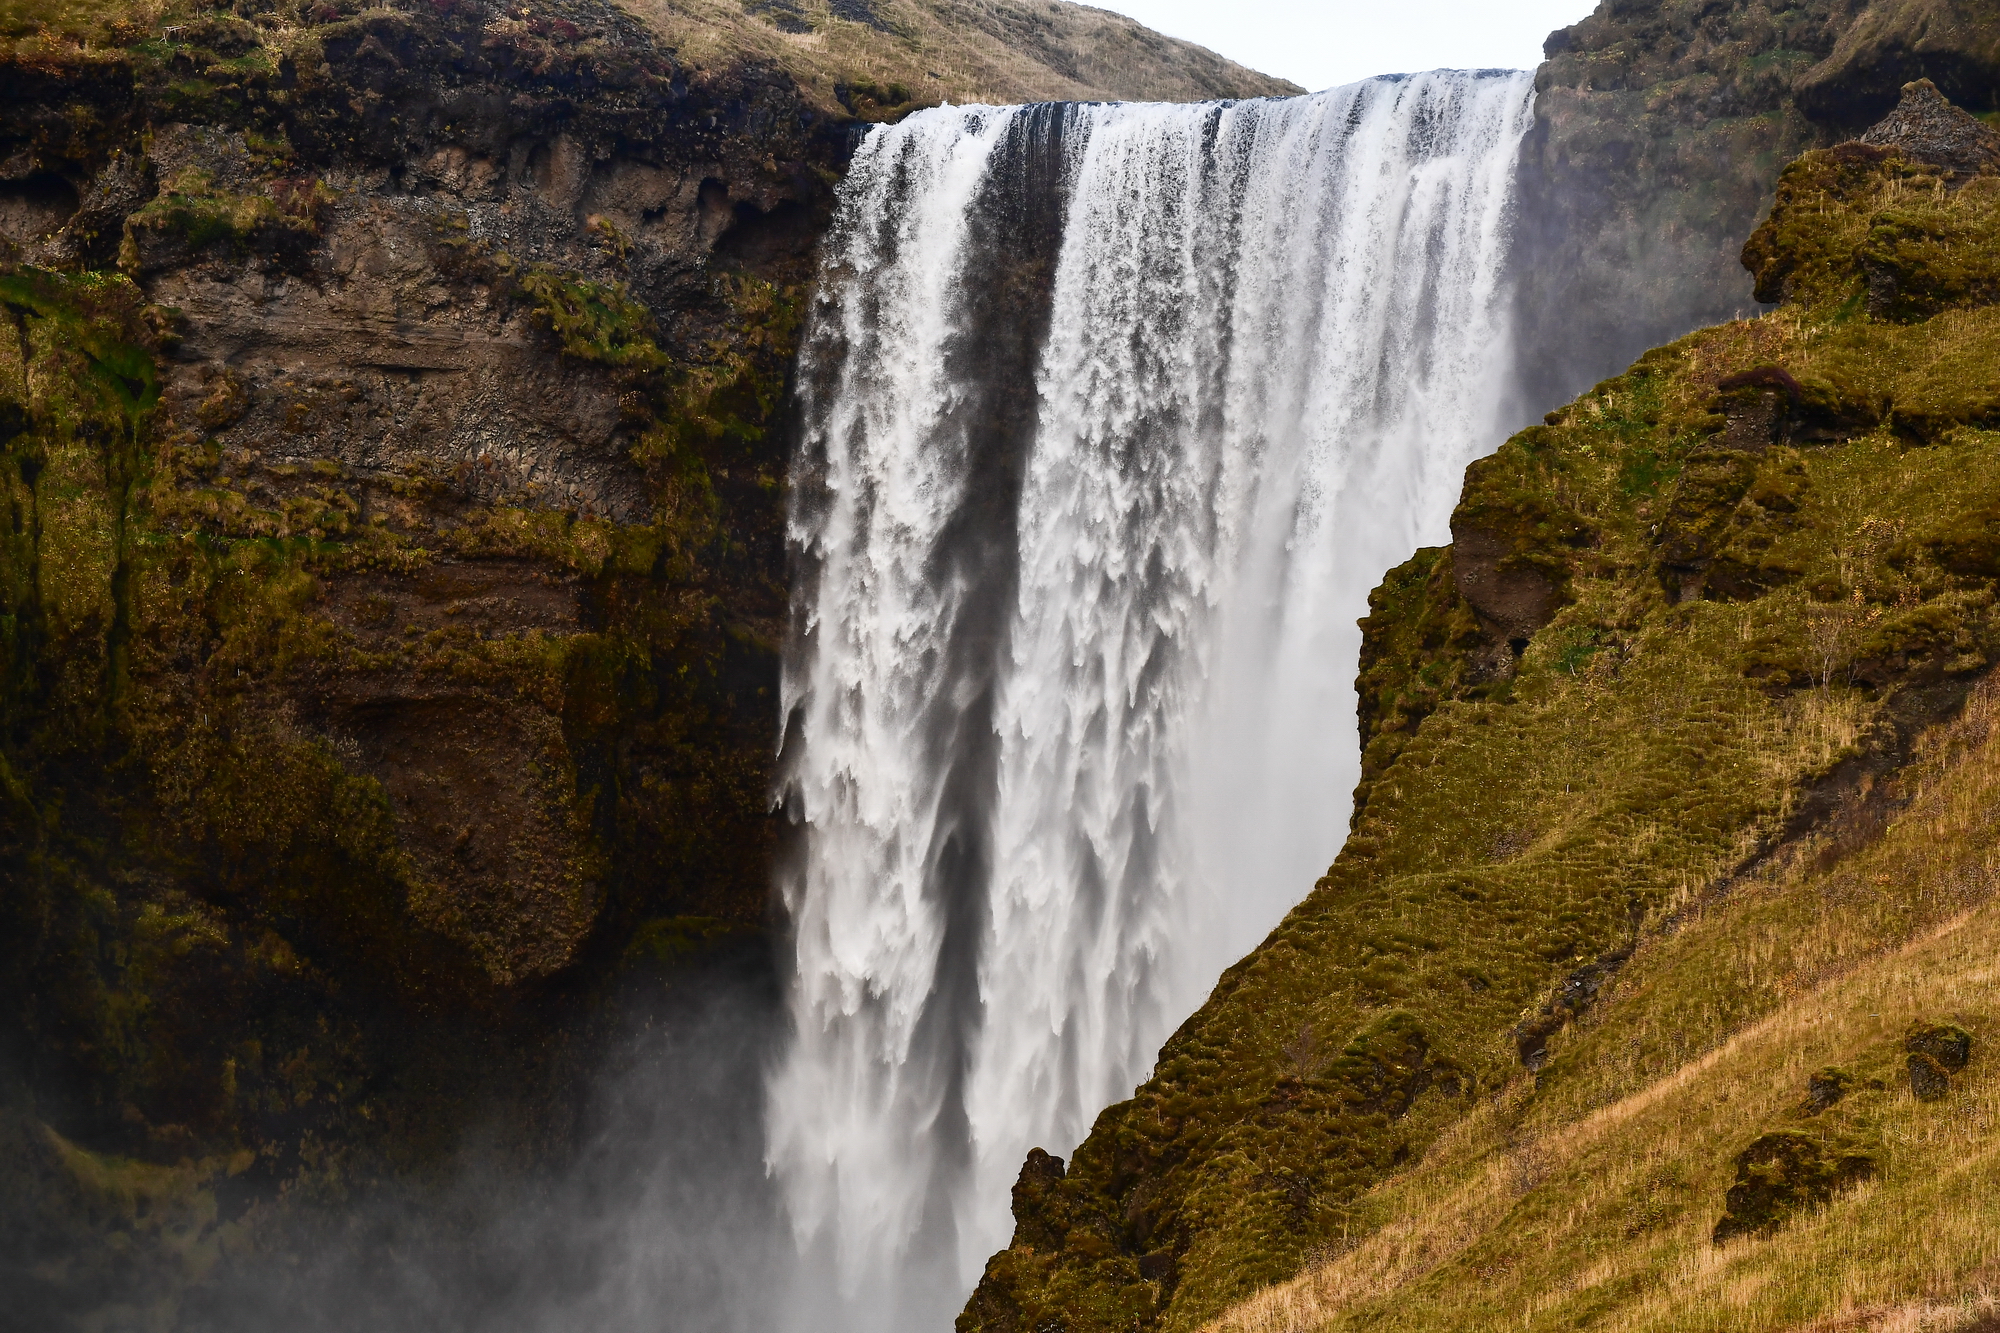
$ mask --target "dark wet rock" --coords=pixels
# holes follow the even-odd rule
[[[1017,1221],[1013,1245],[1050,1252],[1060,1250],[1067,1231],[1057,1199],[1057,1191],[1066,1174],[1064,1160],[1035,1147],[1028,1154],[1012,1191],[1012,1212]]]
[[[1719,446],[1756,454],[1782,441],[1788,419],[1803,399],[1801,387],[1789,373],[1776,366],[1762,366],[1724,378],[1718,384],[1719,408],[1725,424],[1718,441]]]
[[[30,795],[0,808],[0,1093],[18,1073],[50,1133],[83,1151],[146,1165],[254,1153],[257,1169],[227,1176],[250,1210],[439,1162],[476,1119],[522,1164],[561,1152],[614,995],[691,964],[632,947],[676,921],[720,921],[727,932],[664,931],[704,956],[743,947],[761,969],[772,844],[770,729],[785,599],[782,403],[802,295],[851,138],[782,75],[756,64],[692,71],[623,10],[585,0],[514,12],[453,0],[349,16],[326,4],[301,21],[317,58],[304,69],[241,20],[221,15],[108,49],[0,59],[0,308],[34,365],[0,403],[0,487],[19,519],[8,550],[4,764]],[[60,620],[20,588],[54,585],[38,568],[98,613]],[[101,501],[116,523],[56,522],[60,506]],[[98,1299],[65,1279],[50,1300]]]
[[[1972,1046],[1972,1037],[1964,1029],[1952,1024],[1918,1024],[1905,1037],[1905,1048],[1910,1053],[1924,1055],[1949,1072],[1955,1073],[1964,1069],[1969,1062]]]
[[[1938,1061],[1928,1055],[1912,1052],[1908,1057],[1907,1064],[1912,1094],[1920,1101],[1938,1101],[1948,1095],[1951,1087],[1950,1074]]]
[[[1457,590],[1479,612],[1497,642],[1524,647],[1527,640],[1552,618],[1561,601],[1561,589],[1543,570],[1504,563],[1514,550],[1505,533],[1469,525],[1452,533]]]
[[[1539,1069],[1547,1062],[1549,1041],[1573,1021],[1594,1007],[1603,991],[1629,961],[1635,950],[1626,944],[1569,973],[1540,1011],[1516,1027],[1514,1037],[1517,1053],[1523,1065],[1530,1069]]]
[[[1451,519],[1451,570],[1455,592],[1475,614],[1485,642],[1473,650],[1472,675],[1480,680],[1511,677],[1515,664],[1537,632],[1547,625],[1569,598],[1570,565],[1573,554],[1592,540],[1591,530],[1578,515],[1540,495],[1531,495],[1495,483],[1504,471],[1485,458],[1467,469],[1465,492]]]
[[[1804,1108],[1809,1115],[1816,1115],[1832,1108],[1862,1083],[1853,1072],[1836,1067],[1826,1067],[1810,1075]]]

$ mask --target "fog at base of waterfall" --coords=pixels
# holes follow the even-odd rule
[[[1344,840],[1358,764],[1352,684],[1368,590],[1419,545],[1443,542],[1465,465],[1500,444],[1511,347],[1504,278],[1518,146],[1531,118],[1530,74],[1442,72],[1359,84],[1304,98],[1220,104],[936,108],[869,132],[843,187],[798,375],[802,429],[790,518],[799,571],[784,682],[783,793],[795,843],[781,886],[793,947],[788,1042],[768,1085],[767,1156],[802,1256],[793,1325],[818,1329],[943,1330],[1010,1227],[1008,1191],[1029,1147],[1069,1155],[1102,1107],[1129,1095],[1169,1032],[1322,875]]]

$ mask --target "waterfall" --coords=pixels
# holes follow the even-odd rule
[[[1498,442],[1509,334],[1502,284],[1517,148],[1530,120],[1530,75],[1442,73],[1370,81],[1304,98],[1216,104],[934,108],[868,134],[845,182],[802,355],[791,536],[800,563],[784,682],[784,798],[798,846],[781,888],[793,935],[792,1045],[769,1085],[768,1152],[801,1247],[824,1284],[806,1323],[860,1329],[943,1329],[988,1254],[1008,1242],[1008,1189],[1029,1146],[1068,1154],[1104,1106],[1129,1094],[1170,1029],[1320,876],[1342,843],[1357,766],[1352,684],[1367,590],[1419,544],[1443,540],[1463,467]]]

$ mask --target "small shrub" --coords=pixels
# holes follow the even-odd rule
[[[537,266],[520,279],[521,288],[534,300],[539,317],[561,342],[563,352],[574,358],[620,368],[648,369],[665,367],[667,359],[654,341],[655,325],[649,310],[631,297],[622,283],[598,283]]]

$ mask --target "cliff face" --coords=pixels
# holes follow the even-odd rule
[[[779,73],[748,66],[693,72],[623,11],[586,1],[512,11],[449,2],[355,12],[338,4],[135,17],[15,39],[1,69],[0,484],[7,516],[0,540],[0,1005],[10,1162],[49,1160],[41,1192],[10,1192],[10,1207],[137,1189],[128,1173],[180,1166],[188,1199],[226,1179],[234,1204],[188,1225],[204,1237],[286,1190],[335,1190],[439,1157],[475,1117],[525,1157],[561,1141],[605,995],[636,971],[658,973],[762,932],[768,879],[777,628],[785,611],[779,413],[811,248],[850,140]],[[81,1242],[55,1268],[76,1300],[117,1298]],[[31,1253],[75,1219],[0,1226]]]
[[[1919,84],[1867,141],[1809,153],[1789,169],[1743,260],[1772,315],[1718,325],[1651,352],[1470,469],[1449,548],[1425,551],[1386,578],[1365,621],[1361,716],[1367,764],[1352,833],[1329,874],[1170,1040],[1134,1099],[1107,1109],[1070,1163],[1032,1153],[1013,1194],[1017,1226],[958,1322],[962,1331],[1343,1327],[1798,1328],[1847,1310],[1973,1312],[1995,1258],[1983,1201],[2000,1159],[1977,1131],[1995,1094],[1985,942],[1997,931],[1990,827],[1991,665],[2000,653],[1993,477],[2000,476],[2000,248],[2000,137]],[[1915,1230],[1957,1240],[1909,1246]]]
[[[1623,366],[1647,348],[1700,326],[1755,311],[1756,303],[1736,254],[1767,208],[1779,170],[1802,151],[1848,138],[1888,113],[1905,81],[1932,77],[1950,100],[1976,113],[2000,111],[2000,22],[1990,6],[1967,0],[1814,0],[1784,5],[1759,0],[1605,0],[1590,18],[1550,36],[1537,78],[1537,118],[1523,158],[1520,283],[1524,404],[1536,412]]]

